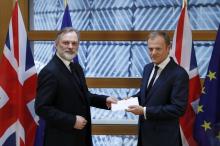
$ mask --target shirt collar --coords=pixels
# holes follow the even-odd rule
[[[67,67],[68,69],[69,67],[70,61],[63,59],[57,52],[56,55],[57,55],[60,60],[61,58],[61,60]]]
[[[158,65],[157,66],[161,69],[163,70],[169,62],[170,61],[170,57],[168,55],[167,57],[163,62]]]

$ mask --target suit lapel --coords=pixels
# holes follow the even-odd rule
[[[154,64],[153,66],[153,62],[148,68],[147,66],[145,73],[144,72],[143,85],[143,98],[144,96],[143,100],[143,104],[145,104],[147,100],[148,95],[147,97],[146,94],[146,93],[148,81],[150,77],[150,75],[152,71]]]
[[[155,82],[148,94],[147,100],[148,102],[150,98],[153,94],[153,92],[154,94],[159,87],[160,89],[161,84],[162,86],[164,82],[165,83],[166,78],[169,76],[170,72],[172,72],[172,69],[170,69],[172,66],[174,62],[172,59],[171,60],[167,65],[162,71],[160,75]]]
[[[83,70],[82,70],[80,65],[78,64],[75,65],[76,69],[75,67],[76,73],[76,74],[78,77],[80,81],[80,86],[83,88],[80,90],[83,95],[83,97],[84,97],[86,98],[82,98],[88,103],[89,103],[87,96],[88,95],[84,95],[87,94],[88,90],[84,76]]]
[[[72,73],[71,73],[62,61],[63,60],[60,60],[55,54],[54,58],[55,62],[60,70],[64,75],[65,76],[69,78],[68,80],[72,82],[70,83],[73,84],[73,88],[76,89],[79,94],[81,98],[79,99],[82,99],[85,103],[85,98],[84,100],[85,95],[83,95],[82,91],[76,81],[73,77]],[[80,80],[81,82],[81,79]]]

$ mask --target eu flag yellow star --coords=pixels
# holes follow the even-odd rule
[[[202,88],[202,92],[201,90],[202,94],[206,94],[204,85]]]
[[[206,76],[208,76],[210,81],[213,81],[211,80],[216,79],[216,72],[209,71],[209,74]]]
[[[198,105],[197,109],[197,113],[204,112],[203,109],[203,105]]]
[[[217,136],[216,136],[219,141],[220,141],[220,131]]]
[[[66,7],[67,3],[67,0],[64,0],[64,4]]]
[[[203,125],[200,126],[202,127],[206,130],[205,131],[209,129],[211,130],[211,126],[210,128],[211,122],[204,121]]]

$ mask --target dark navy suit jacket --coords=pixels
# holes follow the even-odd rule
[[[151,89],[148,93],[146,91],[149,78],[154,65],[151,63],[145,66],[143,76],[141,87],[139,92],[133,96],[138,96],[140,105],[146,107],[146,120],[142,114],[139,118],[139,129],[138,146],[177,146],[181,145],[180,133],[179,126],[179,117],[183,115],[185,111],[187,104],[187,100],[189,89],[189,77],[187,73],[183,68],[176,64],[172,58],[167,65],[163,70]]]
[[[72,74],[61,60],[55,55],[51,61],[45,66],[39,74],[38,78],[38,82],[37,95],[35,103],[35,109],[36,113],[46,121],[44,139],[44,146],[92,146],[91,131],[90,105],[101,108],[107,109],[106,102],[106,96],[91,94],[88,90],[86,82],[82,68],[79,64],[75,64],[75,70],[78,77],[78,81],[74,78]],[[86,118],[88,122],[86,127],[82,130],[74,129],[74,125],[76,120],[76,115],[80,115]]]

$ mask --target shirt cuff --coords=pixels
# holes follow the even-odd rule
[[[144,107],[144,119],[146,120],[147,119],[146,114],[146,107]]]

